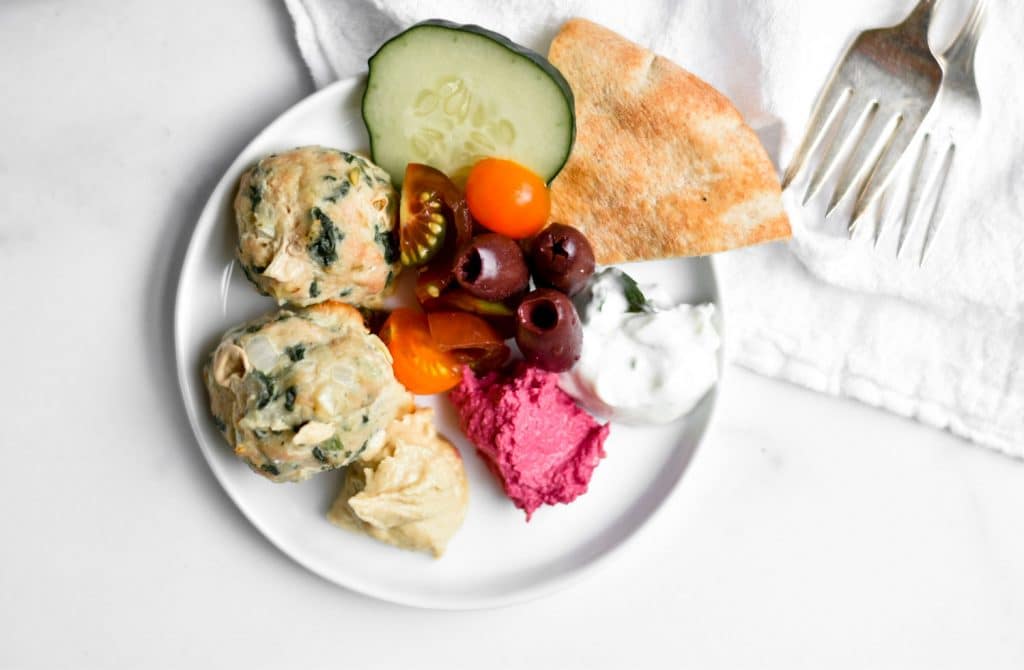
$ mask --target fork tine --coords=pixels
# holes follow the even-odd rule
[[[872,231],[867,234],[869,240],[874,238],[877,247],[877,239],[879,230],[883,223],[883,219],[885,210],[884,192],[879,199],[879,205],[873,224]],[[857,231],[864,223],[864,218],[860,219],[850,219],[847,229],[848,239],[853,240]]]
[[[878,100],[871,100],[856,117],[847,114],[837,132],[833,134],[825,149],[825,155],[818,164],[805,193],[802,203],[804,205],[819,192],[823,186],[833,175],[840,165],[854,150],[870,127],[879,108]]]
[[[934,179],[936,192],[935,201],[930,213],[918,262],[919,267],[923,266],[933,239],[945,215],[946,191],[945,185],[952,168],[956,147],[951,143],[945,153]]]
[[[912,184],[912,179],[916,176],[911,173],[920,158],[918,154],[911,155],[912,151],[907,151],[893,172],[892,182],[885,188],[880,190],[876,198],[879,223],[875,230],[874,249],[878,249],[881,237],[890,229],[895,229],[898,242],[907,214],[907,202]],[[918,145],[913,145],[911,149],[918,149]],[[865,210],[865,214],[871,209]]]
[[[878,163],[863,184],[858,192],[852,212],[851,217],[854,221],[860,217],[892,182],[898,165],[901,159],[908,150],[914,139],[914,133],[907,130],[894,133],[889,146],[879,159]]]
[[[877,249],[879,241],[885,226],[891,219],[890,213],[895,194],[891,193],[894,189],[890,188],[881,191],[878,196],[878,205],[875,226],[873,232],[873,248]],[[860,219],[854,219],[855,222]]]
[[[896,254],[899,259],[909,231],[914,218],[912,214],[916,211],[921,194],[921,176],[923,165],[927,156],[930,133],[926,133],[922,136],[916,158],[912,166],[906,202],[900,225]]]
[[[918,218],[926,221],[918,262],[919,267],[923,266],[938,230],[945,217],[945,205],[947,198],[945,186],[952,168],[956,150],[956,143],[951,141],[941,152],[933,152],[934,157],[926,163],[938,165],[930,181],[927,196],[922,198],[919,206],[921,210],[914,213],[915,226]],[[944,51],[941,58],[945,61],[945,75],[954,80],[963,80],[966,86],[975,87],[974,78],[974,59],[979,40],[987,6],[987,0],[976,0],[968,17],[949,46]],[[924,209],[927,203],[932,203],[926,215]],[[977,102],[977,93],[975,88],[975,102]]]
[[[787,188],[803,166],[809,154],[821,143],[840,115],[844,114],[848,103],[852,97],[852,89],[845,87],[829,86],[813,110],[811,119],[797,151],[791,160],[783,177],[781,189]]]
[[[895,114],[876,133],[872,133],[874,141],[866,141],[860,142],[844,165],[841,175],[826,210],[826,217],[830,215],[838,205],[855,186],[863,184],[861,191],[866,184],[866,180],[871,178],[890,146],[903,119],[902,114]]]

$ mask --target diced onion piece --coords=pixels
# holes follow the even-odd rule
[[[311,421],[301,427],[292,440],[295,445],[309,445],[320,444],[335,435],[335,429],[333,425],[321,422]]]
[[[280,353],[270,340],[270,339],[261,335],[252,338],[246,343],[245,350],[249,360],[255,369],[263,371],[268,371],[272,369],[276,363]]]

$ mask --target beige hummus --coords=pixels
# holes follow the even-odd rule
[[[329,520],[341,527],[364,532],[377,539],[405,549],[428,551],[438,558],[444,551],[448,542],[463,522],[468,501],[468,485],[461,457],[455,447],[437,433],[433,423],[433,409],[417,408],[389,425],[382,448],[373,455],[349,467],[342,489],[328,513]]]

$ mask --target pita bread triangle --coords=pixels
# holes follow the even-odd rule
[[[599,264],[707,254],[790,237],[790,225],[782,206],[779,179],[759,139],[726,97],[693,74],[604,27],[582,19],[571,19],[563,25],[550,47],[548,58],[566,77],[575,95],[577,138],[568,162],[551,184],[552,220],[578,227],[590,240]]]

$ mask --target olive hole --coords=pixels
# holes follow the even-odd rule
[[[552,246],[552,254],[554,255],[561,256],[567,258],[570,256],[569,252],[566,248],[566,238],[560,238],[555,240]]]
[[[463,263],[461,264],[460,271],[464,280],[470,283],[476,282],[480,275],[482,267],[482,262],[478,249],[472,249],[467,254]]]
[[[556,307],[552,301],[545,300],[536,302],[532,307],[530,314],[530,320],[533,325],[542,330],[551,330],[558,324],[558,312]]]

